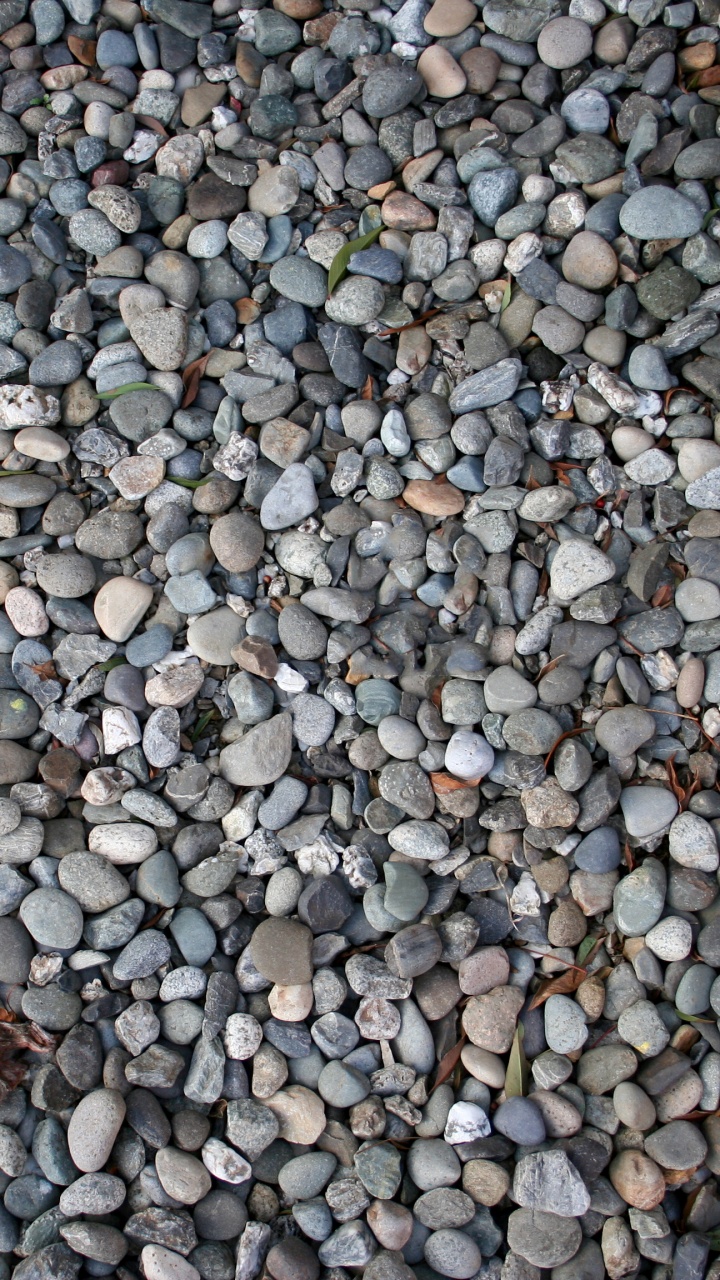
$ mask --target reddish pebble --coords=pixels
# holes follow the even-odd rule
[[[91,180],[91,187],[98,187],[104,185],[114,185],[123,186],[128,182],[130,174],[129,166],[125,160],[113,160],[100,166],[93,172]]]

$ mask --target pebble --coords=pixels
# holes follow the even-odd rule
[[[410,0],[385,7],[289,0],[250,10],[155,0],[148,7],[10,0],[3,39],[0,288],[0,544],[0,974],[19,1073],[2,1104],[3,1249],[21,1280],[134,1271],[154,1280],[309,1280],[364,1271],[370,1280],[431,1276],[515,1280],[713,1275],[713,1122],[718,1102],[717,757],[720,477],[716,232],[711,185],[719,168],[712,5],[487,2]]]

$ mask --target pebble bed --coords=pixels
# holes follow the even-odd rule
[[[720,787],[720,0],[246,0],[4,0],[0,8],[0,805],[0,1280],[622,1280],[720,1280]]]

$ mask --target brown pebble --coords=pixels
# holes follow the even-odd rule
[[[273,679],[277,673],[278,667],[277,656],[273,647],[267,639],[259,636],[247,636],[231,650],[231,655],[234,661],[243,669],[253,674],[261,676],[267,679]]]
[[[273,8],[296,21],[304,21],[314,18],[323,11],[322,0],[273,0]]]
[[[105,185],[112,185],[123,186],[128,182],[130,173],[129,166],[126,161],[120,159],[108,161],[97,167],[93,172],[90,185],[94,188]]]
[[[609,1177],[615,1189],[629,1205],[639,1209],[652,1210],[661,1202],[665,1195],[666,1187],[662,1171],[656,1163],[642,1152],[635,1150],[627,1150],[620,1153],[610,1164]]]
[[[703,660],[694,656],[689,658],[681,670],[675,691],[678,703],[682,708],[687,709],[691,708],[699,702],[703,690],[705,679],[705,670]]]
[[[383,1200],[375,1200],[366,1211],[368,1224],[382,1248],[392,1250],[401,1250],[410,1238],[413,1230],[413,1216],[409,1209],[402,1205]]]
[[[433,211],[415,197],[403,191],[395,190],[384,200],[381,209],[382,220],[387,227],[406,231],[431,230],[435,228],[437,219]]]
[[[407,505],[424,514],[439,516],[446,516],[460,513],[465,507],[465,497],[463,493],[448,482],[435,483],[435,481],[411,480],[406,486],[402,496]]]
[[[316,1280],[319,1274],[320,1266],[317,1256],[308,1243],[296,1237],[289,1236],[273,1247],[267,1255],[266,1268],[273,1280]]]

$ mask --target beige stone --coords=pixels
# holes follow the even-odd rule
[[[265,1105],[274,1112],[280,1123],[279,1136],[289,1142],[310,1145],[316,1142],[325,1128],[326,1121],[325,1108],[319,1096],[303,1086],[294,1084],[278,1091],[265,1101]]]
[[[422,513],[440,516],[444,516],[461,513],[465,504],[465,494],[444,480],[439,483],[433,481],[411,480],[406,486],[402,496],[407,505]]]
[[[467,78],[467,88],[469,92],[484,95],[492,89],[496,81],[501,64],[501,59],[495,51],[487,48],[475,47],[460,55],[459,62]]]
[[[399,336],[396,364],[401,371],[410,375],[418,373],[428,364],[432,351],[432,343],[424,328],[420,326],[413,329],[407,329],[402,331]]]
[[[699,657],[690,657],[682,668],[675,691],[679,705],[685,709],[689,709],[697,704],[702,694],[705,678],[704,662]]]
[[[122,459],[112,467],[109,477],[123,498],[133,501],[143,498],[160,484],[165,474],[165,464],[162,459],[150,456],[135,456]]]
[[[313,988],[311,983],[283,986],[275,985],[268,994],[268,1001],[271,1012],[277,1020],[289,1022],[299,1022],[305,1019],[311,1012],[314,998]]]
[[[646,1211],[655,1208],[665,1196],[665,1179],[659,1166],[642,1152],[634,1150],[627,1150],[620,1153],[610,1164],[609,1173],[610,1180],[615,1189],[629,1205]]]
[[[30,426],[18,432],[14,439],[14,448],[29,457],[50,462],[60,461],[67,457],[70,451],[70,445],[64,438],[57,433],[43,426]]]
[[[109,639],[119,643],[128,640],[152,602],[152,589],[150,585],[129,577],[119,576],[109,580],[98,591],[94,605],[94,614],[103,634]]]
[[[438,37],[449,37],[461,34],[478,16],[478,9],[468,0],[436,0],[423,22],[425,30],[429,34]]]
[[[402,1205],[387,1200],[375,1200],[367,1210],[367,1221],[376,1239],[383,1249],[395,1251],[401,1250],[410,1238],[413,1228],[413,1216],[409,1209]]]
[[[467,78],[462,68],[443,46],[435,44],[424,50],[418,61],[417,69],[425,82],[429,93],[434,97],[445,99],[456,97],[465,91],[467,84]]]
[[[571,283],[592,290],[604,288],[612,283],[618,271],[617,256],[609,243],[595,231],[580,231],[570,240],[563,256],[562,269],[565,279]]]
[[[43,635],[48,631],[50,624],[41,597],[31,589],[23,586],[18,586],[10,589],[5,596],[5,610],[10,621],[20,635],[27,637],[33,637]]]

